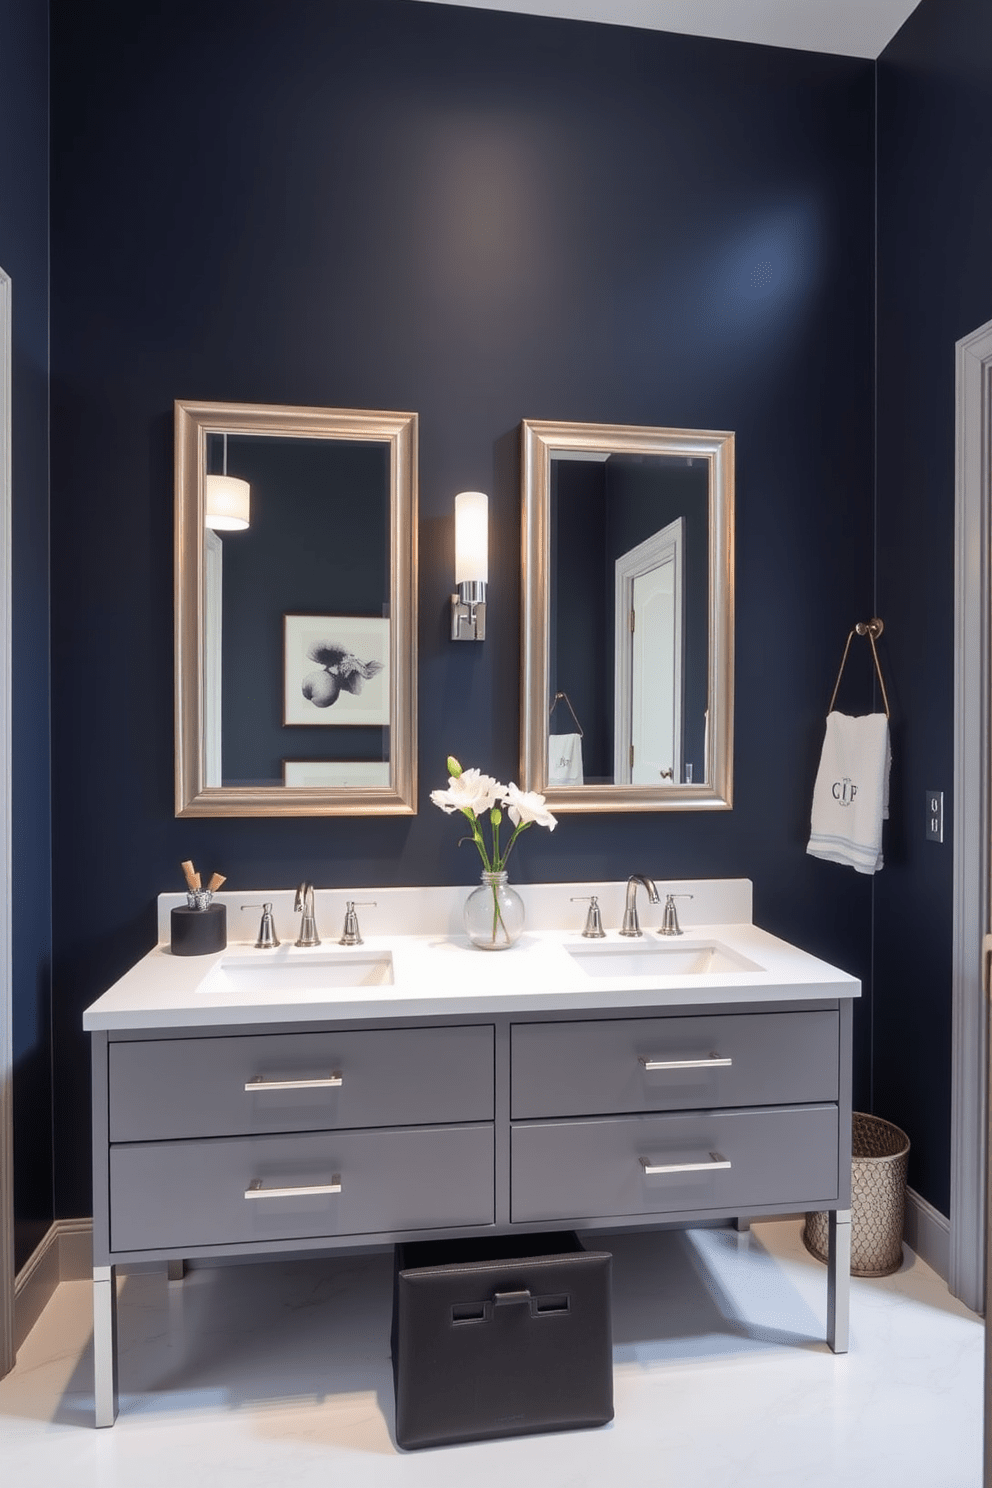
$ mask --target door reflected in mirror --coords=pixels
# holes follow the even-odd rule
[[[560,809],[677,809],[730,806],[732,675],[732,541],[733,435],[620,426],[566,425],[526,421],[523,426],[524,683],[521,770],[529,789],[540,789]]]

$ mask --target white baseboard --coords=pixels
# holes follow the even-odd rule
[[[946,1282],[949,1275],[949,1250],[950,1246],[949,1219],[942,1214],[911,1188],[907,1186],[904,1228],[904,1242]]]
[[[14,1343],[16,1351],[24,1341],[62,1281],[89,1280],[92,1275],[92,1219],[56,1220],[15,1277],[14,1302]]]

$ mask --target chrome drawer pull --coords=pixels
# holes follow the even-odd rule
[[[705,1057],[701,1058],[678,1060],[660,1060],[654,1059],[649,1056],[639,1056],[639,1063],[647,1070],[665,1070],[728,1067],[732,1066],[732,1058],[720,1056],[714,1052]]]
[[[262,1076],[258,1076],[245,1083],[244,1090],[249,1093],[264,1091],[280,1091],[342,1087],[344,1078],[339,1070],[326,1077],[280,1080],[268,1079]]]
[[[337,1194],[342,1192],[341,1174],[333,1174],[330,1183],[307,1186],[264,1187],[261,1180],[252,1180],[244,1194],[245,1199],[302,1197]]]
[[[654,1164],[650,1158],[640,1157],[640,1162],[645,1175],[650,1175],[707,1171],[719,1169],[730,1169],[732,1165],[730,1160],[725,1159],[718,1153],[710,1152],[708,1161],[680,1164],[674,1164],[662,1165]]]

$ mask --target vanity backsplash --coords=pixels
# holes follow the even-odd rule
[[[455,886],[373,888],[356,886],[314,890],[315,919],[322,942],[335,944],[342,934],[347,900],[368,901],[360,913],[364,937],[407,935],[464,935],[462,908],[474,885],[471,881]],[[597,894],[605,931],[618,932],[623,916],[626,880],[549,884],[515,885],[525,902],[527,931],[582,931],[587,904],[571,902],[573,897]],[[680,901],[679,917],[683,926],[752,922],[752,884],[748,879],[671,880],[657,878],[656,883],[662,902],[669,891],[693,895]],[[263,901],[272,903],[275,929],[283,944],[295,942],[299,928],[299,915],[294,912],[295,888],[225,891],[214,896],[216,902],[226,904],[228,943],[255,942]],[[171,909],[186,903],[186,894],[170,893],[158,896],[158,943],[169,944]],[[642,904],[643,927],[654,930],[661,925],[662,907]]]

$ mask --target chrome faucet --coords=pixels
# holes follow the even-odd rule
[[[312,947],[320,944],[315,922],[314,907],[314,892],[312,883],[304,882],[297,888],[294,905],[294,912],[301,913],[302,918],[299,936],[295,942],[296,947]]]
[[[636,874],[630,876],[627,883],[625,906],[622,925],[619,933],[626,937],[640,937],[642,933],[638,919],[636,905],[636,892],[638,883],[644,887],[652,904],[659,903],[659,894],[653,881],[642,875]]]

